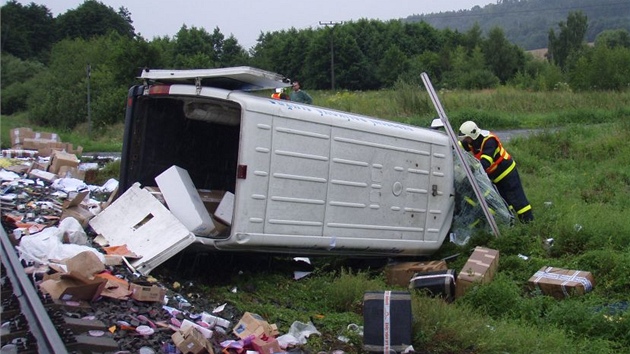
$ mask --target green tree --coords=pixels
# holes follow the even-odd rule
[[[620,47],[630,48],[630,31],[623,29],[618,29],[616,30],[606,30],[597,35],[595,42],[595,46],[605,45],[611,48]]]
[[[186,25],[183,25],[175,37],[175,48],[174,67],[178,69],[205,68],[211,68],[218,67],[218,62],[219,56],[215,49],[215,41],[220,39],[216,39],[216,31],[214,36],[209,34],[205,29],[192,26],[189,30]]]
[[[86,40],[96,36],[104,35],[111,31],[113,31],[123,36],[134,37],[135,35],[129,11],[122,6],[117,13],[113,8],[95,0],[85,0],[81,5],[74,10],[69,10],[63,14],[59,15],[56,19],[58,33],[58,37],[62,39],[69,38],[67,39],[81,38]]]
[[[36,60],[46,62],[51,48],[56,39],[55,34],[55,22],[49,9],[43,5],[38,5],[31,3],[27,6],[23,6],[14,0],[10,0],[5,5],[0,8],[1,26],[1,49],[3,54],[7,53],[24,60]]]
[[[488,39],[483,42],[482,47],[486,62],[493,73],[503,83],[512,78],[523,67],[525,60],[524,53],[520,48],[515,45],[510,43],[505,36],[503,30],[498,27],[493,27],[488,34]]]
[[[24,111],[27,107],[27,99],[29,94],[32,90],[32,84],[30,79],[36,76],[45,70],[44,65],[36,61],[22,60],[10,54],[2,54],[0,63],[1,72],[0,76],[1,80],[0,86],[2,87],[1,104],[1,114],[9,115],[20,111]]]
[[[231,34],[227,39],[223,41],[223,45],[221,49],[220,58],[220,66],[225,67],[249,65],[250,60],[249,56],[247,52],[238,42],[236,38]]]
[[[136,78],[143,66],[153,67],[160,62],[159,54],[143,38],[131,38],[113,33],[109,35],[96,37],[89,40],[77,39],[72,40],[66,39],[54,45],[48,70],[33,78],[34,90],[29,96],[28,105],[30,118],[37,124],[59,127],[61,129],[71,129],[80,124],[87,122],[87,84],[90,79],[91,111],[91,122],[96,129],[118,122],[122,122],[124,118],[125,98],[130,85],[138,82]],[[88,63],[92,67],[89,79],[86,70]]]
[[[553,29],[550,29],[548,39],[548,59],[561,68],[566,71],[568,67],[568,63],[570,56],[575,57],[583,48],[585,44],[584,39],[588,27],[587,22],[587,17],[580,11],[573,11],[569,13],[566,23],[562,20],[559,24],[559,32],[558,36]]]
[[[379,66],[378,72],[378,76],[383,85],[387,87],[391,87],[395,83],[398,78],[408,71],[409,67],[407,56],[395,45],[391,45],[388,50],[384,53],[383,58]]]
[[[578,59],[574,69],[569,72],[569,83],[572,88],[579,90],[622,90],[630,87],[630,54],[630,48],[618,47],[611,48],[605,45],[598,45],[587,53]]]
[[[443,60],[438,53],[431,51],[425,51],[424,53],[415,56],[409,59],[407,72],[400,78],[403,82],[411,84],[420,85],[422,84],[421,73],[426,72],[434,83],[441,81],[442,75]]]
[[[499,79],[486,67],[484,55],[479,47],[475,48],[469,55],[463,46],[458,46],[453,55],[453,67],[451,71],[445,74],[445,84],[450,88],[473,89],[495,88],[499,83]]]
[[[483,37],[483,33],[480,26],[478,22],[475,22],[473,26],[464,34],[463,41],[463,46],[468,50],[466,51],[471,52],[477,47],[481,47],[484,41]]]

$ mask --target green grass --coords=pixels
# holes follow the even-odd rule
[[[454,127],[465,119],[473,118],[483,127],[495,130],[521,128],[563,127],[556,131],[548,131],[525,138],[519,137],[506,142],[506,147],[516,159],[525,190],[534,209],[535,220],[532,224],[501,228],[501,238],[480,232],[464,247],[446,242],[433,258],[460,253],[460,257],[448,263],[450,268],[460,270],[473,246],[482,245],[500,250],[499,268],[494,281],[474,288],[463,297],[450,304],[413,292],[414,349],[424,353],[630,353],[630,310],[615,312],[615,306],[627,304],[630,285],[630,118],[630,92],[607,92],[585,93],[557,92],[535,93],[503,88],[494,91],[474,92],[442,92],[440,98]],[[311,352],[341,349],[348,353],[361,353],[361,338],[348,332],[346,328],[351,323],[362,325],[362,296],[365,290],[387,290],[382,269],[347,267],[341,259],[317,258],[314,262],[315,272],[308,277],[295,281],[283,271],[258,268],[248,270],[223,282],[218,282],[214,273],[199,281],[201,296],[231,302],[242,311],[257,312],[286,333],[293,321],[313,321],[323,336],[310,336],[304,348]],[[422,88],[407,87],[394,91],[368,92],[311,92],[317,105],[426,126],[436,115]],[[560,300],[544,296],[527,288],[527,279],[543,266],[553,266],[593,272],[595,280],[594,290],[583,296]],[[107,146],[120,146],[121,126],[92,140],[86,139],[84,131],[61,132],[62,140],[105,151]],[[28,124],[25,115],[2,118],[2,140],[4,145],[10,128]],[[545,248],[543,242],[547,237],[556,240],[551,248]],[[337,340],[341,334],[351,339],[346,344]],[[116,175],[117,166],[111,166],[110,173]],[[234,293],[229,290],[233,286],[243,290]],[[528,260],[520,259],[519,254],[529,256]]]

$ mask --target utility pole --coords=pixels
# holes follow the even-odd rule
[[[319,25],[322,26],[331,26],[330,43],[331,61],[330,59],[331,67],[331,90],[334,91],[335,89],[334,62],[334,29],[336,25],[343,24],[343,22],[336,22],[332,21],[326,22],[319,21]]]
[[[91,125],[92,127],[91,120],[91,116],[90,95],[90,87],[91,69],[91,65],[88,63],[86,67],[87,81],[87,109],[88,129],[88,136],[91,137]]]

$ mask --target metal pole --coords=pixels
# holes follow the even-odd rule
[[[335,89],[335,85],[334,70],[334,43],[333,45],[334,39],[334,25],[331,30],[330,42],[331,50],[331,89],[334,93]]]
[[[87,73],[87,108],[88,128],[88,136],[91,137],[91,130],[92,126],[91,119],[90,89],[91,68],[91,66],[88,62],[86,69]]]
[[[334,30],[335,26],[339,24],[343,24],[343,22],[332,22],[334,21],[325,22],[319,21],[319,24],[325,26],[332,26],[331,28],[330,39],[331,65],[331,90],[334,91],[335,89],[335,85],[334,64]]]
[[[421,75],[423,82],[441,120],[449,136],[455,152],[463,167],[469,181],[481,206],[485,216],[495,236],[499,238],[500,234],[498,227],[494,218],[490,211],[482,192],[466,160],[463,155],[463,150],[458,145],[458,140],[456,135],[452,128],[444,110],[429,78],[427,74],[424,71]]]

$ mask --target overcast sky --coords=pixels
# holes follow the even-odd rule
[[[205,0],[100,0],[100,2],[117,10],[122,6],[126,7],[131,14],[135,31],[148,40],[158,36],[174,36],[184,24],[190,27],[204,28],[211,34],[216,26],[227,38],[231,33],[235,36],[241,46],[247,49],[255,45],[260,33],[293,28],[299,29],[320,27],[319,23],[347,21],[355,21],[363,18],[385,20],[405,18],[411,15],[457,10],[467,10],[477,5],[482,7],[497,1],[471,0],[319,0],[293,1],[231,0],[219,1]],[[55,17],[82,4],[84,0],[17,0],[25,6],[32,2],[46,6]],[[8,1],[2,0],[3,5]]]

